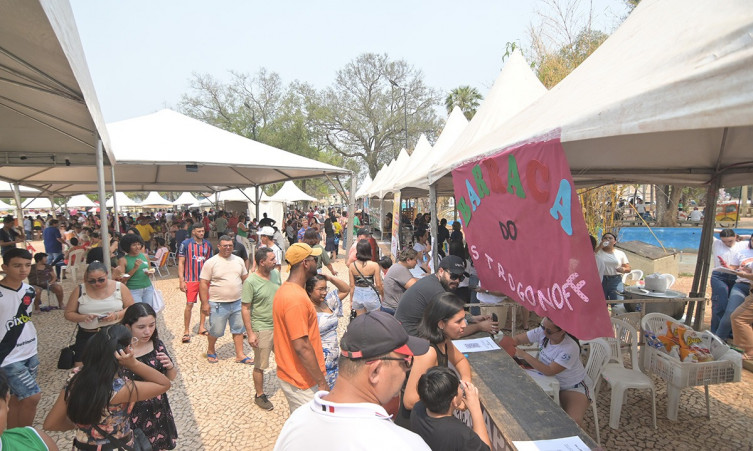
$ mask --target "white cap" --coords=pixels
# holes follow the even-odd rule
[[[258,233],[260,235],[272,237],[275,233],[273,228],[269,226],[265,226],[260,229]]]

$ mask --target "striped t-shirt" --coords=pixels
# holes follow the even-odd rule
[[[212,256],[212,248],[210,243],[204,238],[201,243],[196,241],[192,238],[188,238],[181,243],[178,252],[178,257],[185,257],[184,268],[184,280],[187,282],[198,282],[201,271],[205,261]]]

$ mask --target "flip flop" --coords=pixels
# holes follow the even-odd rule
[[[218,363],[218,359],[216,354],[206,354],[207,359],[208,363],[213,364],[214,364]]]
[[[249,365],[253,365],[254,363],[253,359],[252,359],[248,357],[244,357],[241,361],[236,360],[235,363]]]
[[[190,335],[188,334],[184,334],[182,338],[182,343],[189,343],[190,341]]]
[[[198,332],[199,336],[200,335],[208,336],[209,334],[207,330],[202,331]]]

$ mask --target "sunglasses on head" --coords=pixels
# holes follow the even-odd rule
[[[102,277],[100,278],[92,279],[88,279],[87,282],[88,284],[93,285],[97,283],[103,283],[107,281],[107,279],[106,277]]]
[[[459,282],[462,282],[465,278],[466,277],[462,274],[456,274],[450,273],[450,278],[451,280],[455,280]]]

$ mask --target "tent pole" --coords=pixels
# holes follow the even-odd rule
[[[103,249],[103,262],[108,271],[111,269],[109,248],[109,231],[107,223],[107,211],[105,205],[106,201],[105,188],[104,165],[104,152],[101,138],[98,136],[97,142],[96,155],[97,179],[100,208],[100,217],[101,225],[100,227],[101,241]]]
[[[116,194],[116,182],[115,177],[114,166],[115,165],[111,164],[111,179],[113,198],[113,212],[114,226],[115,230],[119,235],[121,232],[119,218],[119,213]],[[100,210],[104,204],[100,203]]]
[[[378,221],[380,232],[380,240],[381,242],[384,238],[383,207],[383,199],[379,199],[379,214]]]
[[[356,173],[351,172],[351,183],[350,192],[346,194],[348,194],[348,212],[349,216],[348,227],[351,229],[346,232],[346,238],[345,249],[349,250],[352,245],[355,241],[356,236],[353,231],[353,227],[355,216],[355,205],[356,183]]]
[[[429,185],[429,203],[430,221],[431,237],[432,241],[431,245],[432,251],[432,257],[434,272],[439,267],[438,252],[438,241],[437,243],[438,234],[437,199],[436,185]]]
[[[14,193],[14,196],[17,208],[17,219],[18,223],[23,230],[23,206],[21,201],[20,192],[20,188],[18,183],[13,183],[12,185]]]
[[[255,185],[255,217],[257,221],[259,221],[260,213],[260,189],[258,185]]]
[[[706,199],[706,205],[704,211],[704,220],[701,239],[690,297],[705,297],[708,279],[710,263],[710,254],[712,242],[713,231],[715,224],[715,210],[720,184],[720,177],[715,177],[712,181],[708,189]],[[696,328],[701,326],[704,314],[705,304],[699,303],[696,311],[694,302],[688,308],[686,319],[686,324],[690,325],[695,309],[695,315],[693,327]]]

